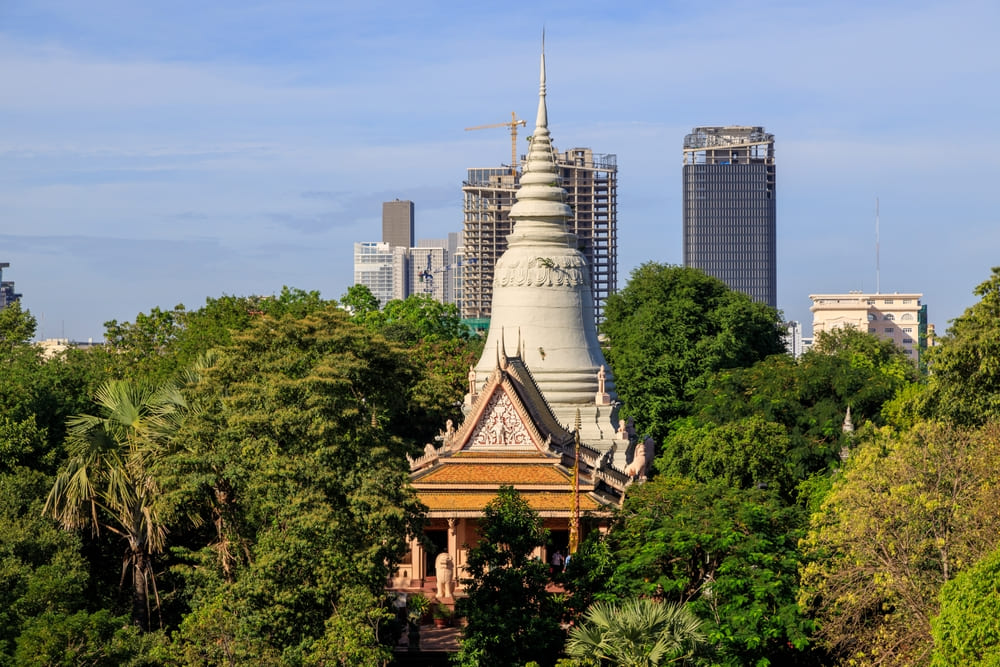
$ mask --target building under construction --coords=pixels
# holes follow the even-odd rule
[[[774,136],[758,126],[728,126],[724,127],[698,127],[685,137],[683,147],[683,257],[685,266],[697,268],[725,282],[728,286],[772,307],[776,307],[776,221]]]
[[[616,154],[595,154],[590,148],[576,148],[557,155],[561,186],[567,191],[567,202],[575,215],[567,223],[568,231],[577,235],[579,248],[588,263],[596,322],[602,321],[604,304],[608,296],[617,290],[617,173]],[[509,167],[470,168],[463,186],[464,213],[463,242],[464,250],[462,316],[468,319],[486,319],[490,317],[495,263],[507,248],[507,237],[512,231],[512,222],[509,217],[519,183],[519,173]]]
[[[14,281],[2,281],[2,271],[11,265],[7,262],[0,262],[0,309],[19,301],[22,295],[15,292]]]

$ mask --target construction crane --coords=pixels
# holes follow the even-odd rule
[[[508,122],[469,127],[465,128],[466,131],[486,129],[502,127],[510,127],[512,143],[512,152],[511,169],[512,175],[516,175],[517,161],[517,140],[518,126],[526,127],[526,120],[516,118],[516,113],[512,111],[511,114],[512,119]]]

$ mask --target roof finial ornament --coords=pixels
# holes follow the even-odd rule
[[[544,46],[545,38],[544,28],[543,26],[542,39],[542,45],[540,65],[540,80],[539,105],[536,120],[536,127],[547,127],[546,88],[546,77],[545,50]]]

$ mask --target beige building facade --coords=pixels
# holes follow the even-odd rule
[[[813,338],[820,333],[850,327],[873,334],[880,338],[891,341],[918,364],[921,351],[926,347],[927,335],[926,307],[922,302],[922,293],[865,293],[859,291],[842,294],[811,294],[809,298],[813,304],[810,309],[813,314]]]

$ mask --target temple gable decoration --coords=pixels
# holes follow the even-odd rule
[[[494,450],[499,449],[513,451],[532,451],[540,448],[533,440],[531,433],[522,420],[511,398],[503,391],[497,391],[490,398],[481,417],[477,422],[464,449],[472,451]]]
[[[572,442],[573,435],[557,421],[520,356],[512,357],[500,352],[494,371],[474,400],[462,426],[447,443],[447,451],[530,453],[553,454],[551,445],[564,446]]]

